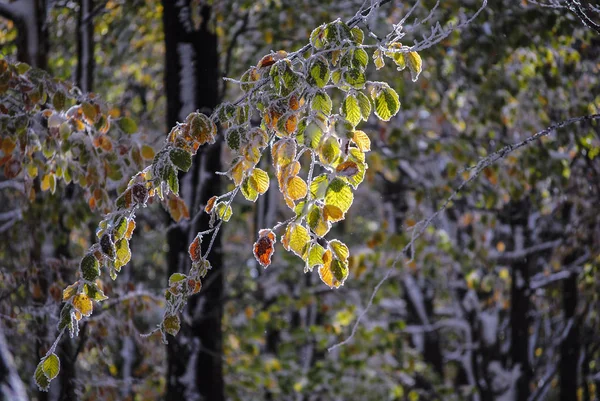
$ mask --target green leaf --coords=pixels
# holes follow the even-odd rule
[[[93,254],[88,254],[81,259],[80,268],[83,278],[88,281],[93,281],[97,279],[100,275],[99,262]]]
[[[329,68],[327,60],[322,56],[318,56],[311,63],[309,68],[310,76],[315,84],[320,88],[323,88],[327,84],[330,79],[331,74]]]
[[[44,359],[43,363],[43,367],[42,365],[44,375],[51,381],[57,376],[60,370],[60,360],[56,354],[53,353]]]
[[[115,267],[118,271],[122,266],[125,266],[129,262],[131,258],[131,254],[129,246],[129,243],[127,239],[124,238],[116,242],[116,258]]]
[[[95,285],[85,283],[84,288],[84,293],[91,299],[98,302],[108,299],[100,288]]]
[[[385,55],[390,58],[395,62],[397,66],[397,70],[400,71],[404,70],[406,66],[406,61],[405,54],[401,52],[402,46],[400,43],[392,43],[388,48],[392,50],[384,53]]]
[[[343,77],[346,82],[351,86],[356,89],[362,89],[365,87],[366,79],[364,72],[359,69],[356,68],[343,72]]]
[[[417,52],[410,52],[406,54],[406,60],[408,67],[411,72],[411,77],[413,82],[416,82],[422,70],[422,60],[420,56]]]
[[[331,205],[336,206],[341,209],[343,213],[346,213],[352,204],[353,200],[353,195],[352,191],[350,187],[342,178],[336,178],[331,181],[327,189],[325,197],[325,205]]]
[[[192,164],[192,159],[191,155],[188,151],[178,148],[174,148],[169,152],[169,156],[173,164],[180,170],[186,172],[189,170]]]
[[[358,173],[350,177],[344,178],[355,190],[360,183],[364,180],[365,174],[367,168],[367,164],[365,162],[365,157],[363,152],[356,148],[350,148],[349,150],[348,161],[352,161],[356,163],[358,167]]]
[[[328,178],[326,174],[322,174],[312,180],[310,187],[310,194],[313,199],[320,199],[324,197],[326,193],[329,183]]]
[[[341,152],[340,146],[338,141],[335,137],[331,136],[325,140],[321,145],[319,149],[319,158],[322,164],[331,164],[337,160]]]
[[[305,260],[307,257],[307,251],[310,241],[310,236],[307,229],[303,226],[299,224],[294,223],[290,223],[287,227],[284,235],[282,238],[282,243],[285,249],[292,252],[301,258]]]
[[[252,202],[256,201],[258,197],[258,193],[256,189],[253,185],[250,184],[250,178],[248,177],[243,180],[241,187],[241,191],[244,197],[248,200]]]
[[[241,133],[239,129],[231,129],[233,130],[228,130],[225,136],[226,136],[226,141],[229,148],[236,151],[239,150],[241,142]]]
[[[348,248],[345,244],[338,240],[332,240],[328,242],[331,249],[335,257],[345,262],[348,259],[349,255],[349,250]]]
[[[170,164],[166,164],[163,168],[161,177],[168,185],[170,189],[173,193],[178,194],[179,190],[179,184],[177,175],[176,171]]]
[[[364,32],[358,27],[353,27],[351,30],[352,36],[356,44],[360,45],[363,43],[364,39]]]
[[[323,212],[321,207],[313,205],[306,217],[306,220],[310,228],[314,233],[320,237],[325,236],[329,231],[331,227],[331,223],[325,220],[323,216]]]
[[[320,142],[323,135],[323,131],[320,125],[317,121],[311,121],[306,127],[303,134],[305,139],[303,141],[304,145],[314,150],[318,148]]]
[[[308,271],[312,271],[315,267],[323,266],[323,261],[322,257],[325,250],[322,246],[318,244],[313,244],[310,248],[307,261],[305,268],[305,272]]]
[[[48,391],[50,383],[50,381],[45,374],[43,368],[44,360],[42,359],[38,365],[35,371],[34,378],[39,390],[44,391]]]
[[[113,233],[115,237],[116,240],[123,238],[127,230],[129,221],[123,216],[120,216],[117,221],[114,225],[113,229]]]
[[[231,206],[226,206],[228,205],[224,202],[219,202],[215,207],[217,216],[221,219],[226,222],[231,218],[233,212]]]
[[[172,286],[179,282],[184,280],[188,278],[187,277],[185,274],[179,273],[174,273],[170,276],[169,281],[169,286]]]
[[[124,133],[129,134],[133,134],[137,132],[138,128],[136,122],[132,119],[128,117],[123,117],[118,120],[117,123],[119,127]]]
[[[367,121],[371,113],[371,103],[368,98],[364,93],[360,92],[356,92],[356,98],[357,98],[361,114],[362,117],[364,121]]]
[[[344,100],[340,109],[340,112],[343,117],[355,127],[361,121],[362,117],[361,110],[357,98],[353,95],[349,94]]]
[[[355,68],[358,68],[364,70],[368,64],[368,56],[367,52],[363,49],[362,48],[358,48],[353,50],[352,57],[352,63]]]
[[[387,85],[382,85],[378,88],[372,90],[371,95],[375,105],[375,113],[382,121],[388,121],[399,112],[400,104],[398,94],[386,84]]]
[[[325,37],[325,24],[322,24],[311,32],[310,38],[310,42],[313,47],[318,50],[322,49],[326,44]]]
[[[165,318],[163,322],[163,326],[165,331],[169,334],[173,336],[177,335],[180,329],[180,320],[178,315],[170,315]]]
[[[320,111],[326,115],[330,115],[332,110],[332,103],[331,99],[327,93],[319,91],[314,96],[311,102],[311,109],[314,110]]]

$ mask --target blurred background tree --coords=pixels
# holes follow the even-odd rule
[[[20,0],[0,3],[0,43],[3,58],[16,59],[49,72],[41,78],[24,71],[30,82],[64,80],[67,105],[99,105],[92,125],[88,113],[69,121],[95,126],[103,115],[139,122],[133,136],[116,127],[94,138],[98,153],[90,158],[106,168],[85,171],[82,186],[52,178],[62,166],[57,159],[50,174],[32,174],[30,168],[45,171],[43,166],[22,166],[32,178],[23,183],[4,159],[0,185],[0,325],[8,346],[0,351],[13,353],[14,363],[0,363],[0,373],[18,371],[30,399],[91,400],[203,399],[262,400],[595,400],[600,398],[598,310],[600,140],[598,123],[586,121],[550,131],[517,151],[505,151],[496,163],[482,170],[472,167],[502,147],[522,141],[556,123],[574,117],[597,114],[600,101],[598,78],[600,39],[592,24],[599,15],[593,5],[518,3],[502,0],[489,4],[472,24],[422,52],[424,70],[418,82],[411,82],[391,64],[371,74],[390,84],[400,95],[401,110],[388,124],[372,119],[362,126],[372,143],[367,176],[345,221],[333,228],[328,237],[343,239],[351,248],[350,277],[337,292],[325,287],[314,273],[304,275],[298,259],[278,249],[269,269],[263,270],[250,253],[257,231],[290,217],[276,190],[252,203],[240,200],[211,254],[213,266],[201,292],[189,302],[180,333],[164,348],[157,337],[142,338],[162,315],[162,294],[171,273],[188,271],[187,245],[208,221],[193,218],[213,194],[233,188],[215,175],[232,156],[218,142],[199,151],[189,172],[182,176],[180,193],[189,211],[165,213],[156,205],[139,212],[131,262],[116,281],[106,281],[103,292],[111,298],[82,327],[78,337],[60,342],[61,372],[48,393],[38,392],[30,374],[52,343],[64,287],[73,281],[79,260],[91,242],[100,217],[137,167],[149,164],[169,129],[193,110],[209,112],[222,100],[234,100],[241,91],[221,77],[237,77],[271,50],[295,51],[305,44],[314,27],[337,18],[348,20],[363,1],[70,1]],[[413,30],[405,41],[421,40],[438,21],[443,27],[477,11],[481,3],[449,0],[439,4],[426,0],[414,10],[413,18],[431,17],[425,24],[404,23]],[[39,121],[21,118],[23,104],[39,102],[32,83],[22,98],[1,95],[2,158],[14,151],[4,137],[20,127],[36,128]],[[364,22],[379,38],[414,5],[391,1]],[[477,171],[482,177],[455,191]],[[260,167],[271,172],[270,160],[263,160]],[[442,208],[427,228],[423,222]]]

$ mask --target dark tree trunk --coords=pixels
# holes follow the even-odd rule
[[[575,313],[578,299],[577,279],[577,275],[572,275],[563,282],[563,304],[565,319],[566,323],[573,319],[572,326],[567,335],[560,345],[560,365],[559,369],[560,385],[560,400],[563,401],[577,400],[579,358],[580,353],[579,334],[579,325],[575,317]]]
[[[222,359],[222,339],[221,322],[223,311],[224,282],[221,243],[218,236],[208,258],[213,267],[204,280],[201,292],[189,300],[185,321],[178,336],[169,338],[167,349],[168,357],[167,389],[166,400],[175,401],[197,398],[205,400],[224,400],[224,389]],[[166,48],[166,59],[165,80],[167,95],[167,122],[169,129],[193,111],[210,112],[217,104],[219,83],[217,41],[216,35],[208,30],[211,8],[203,5],[200,10],[202,21],[199,27],[195,27],[191,19],[190,1],[179,1],[163,0],[163,18]],[[189,172],[181,177],[180,193],[193,214],[200,210],[211,196],[219,193],[220,179],[214,172],[220,170],[220,140],[214,145],[200,149]],[[169,249],[167,257],[169,275],[173,273],[187,271],[191,265],[186,249],[196,233],[208,227],[208,216],[203,213],[194,226],[180,225],[166,233]],[[208,238],[202,245],[208,245]]]
[[[46,17],[46,0],[19,0],[19,7],[4,2],[0,3],[0,15],[13,21],[17,29],[17,59],[30,65],[37,68],[46,69],[47,65],[48,39],[47,24],[45,23]]]
[[[512,263],[511,298],[510,320],[511,336],[510,358],[513,366],[519,365],[521,374],[517,384],[517,394],[516,401],[525,401],[529,399],[532,374],[528,349],[529,344],[530,310],[530,296],[529,292],[530,268],[533,258],[526,258]],[[512,228],[515,250],[531,247],[530,234],[528,228],[529,205],[527,201],[511,203],[505,210],[508,214],[507,219]]]
[[[75,77],[75,84],[84,92],[91,92],[93,87],[93,78],[95,61],[94,60],[94,27],[92,14],[93,6],[93,0],[81,0],[79,9],[78,18],[77,43],[78,59]]]

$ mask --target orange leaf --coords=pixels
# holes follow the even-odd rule
[[[274,246],[276,239],[274,234],[272,230],[267,229],[259,230],[259,237],[253,248],[254,255],[256,259],[262,267],[267,268],[271,263],[271,258],[274,252]]]

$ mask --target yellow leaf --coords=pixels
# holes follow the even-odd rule
[[[263,170],[259,168],[255,168],[252,173],[252,179],[251,183],[260,194],[264,194],[269,188],[270,179],[267,173]]]
[[[245,162],[242,160],[234,165],[231,169],[230,171],[230,175],[234,182],[236,186],[240,185],[243,179],[245,170]]]
[[[306,182],[301,178],[297,176],[288,179],[287,184],[287,189],[286,191],[288,196],[293,200],[298,200],[303,198],[306,196],[308,188]]]
[[[322,281],[331,288],[339,288],[344,282],[348,275],[348,267],[347,262],[343,262],[337,259],[333,258],[331,250],[327,250],[323,255],[323,265],[319,269],[319,275]]]
[[[74,297],[77,292],[78,284],[79,283],[74,283],[63,290],[63,301],[67,301]]]
[[[295,223],[290,223],[287,227],[284,235],[282,238],[282,243],[285,249],[294,253],[303,259],[306,259],[307,255],[308,248],[310,241],[310,236],[307,229],[303,226]]]
[[[144,159],[149,160],[154,158],[155,154],[153,148],[147,145],[143,145],[141,149],[141,154]]]
[[[371,150],[370,149],[371,142],[369,138],[363,131],[357,130],[358,131],[354,131],[353,140],[358,147],[362,152],[366,152]]]
[[[91,299],[87,295],[83,294],[77,294],[72,301],[73,306],[84,316],[90,316],[93,310],[93,304]]]
[[[334,205],[325,205],[323,208],[323,216],[325,221],[337,222],[338,221],[342,220],[344,216],[344,214],[340,208]]]
[[[272,145],[272,156],[274,165],[276,168],[280,168],[292,162],[296,155],[296,144],[295,140],[286,138],[278,141]]]

